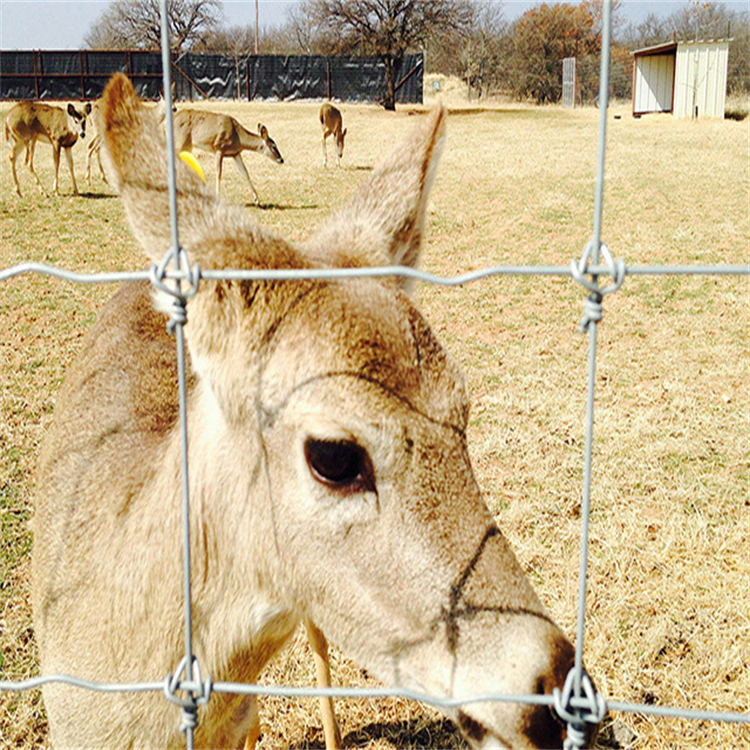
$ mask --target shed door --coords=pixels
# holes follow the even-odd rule
[[[652,55],[637,57],[636,62],[635,89],[634,94],[634,114],[652,112],[671,112],[673,105],[673,85],[675,66],[675,57],[673,53],[668,55]]]

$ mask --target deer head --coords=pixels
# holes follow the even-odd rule
[[[267,157],[280,164],[284,164],[284,160],[274,140],[270,136],[266,127],[259,123],[258,126],[258,131],[260,136],[264,142],[264,147],[263,152]]]
[[[561,686],[573,660],[573,648],[545,611],[483,501],[469,462],[466,435],[469,404],[462,376],[408,296],[404,284],[392,280],[204,281],[188,305],[186,332],[192,370],[189,412],[195,567],[203,572],[195,586],[197,655],[211,660],[213,679],[253,679],[302,617],[314,621],[331,641],[386,683],[453,698],[487,692],[540,693]],[[443,143],[446,114],[440,107],[429,114],[407,142],[376,168],[348,205],[305,243],[296,247],[254,225],[241,210],[221,206],[189,168],[177,162],[180,238],[193,260],[206,269],[335,268],[417,263],[427,198]],[[38,531],[53,527],[63,497],[91,492],[87,539],[65,553],[44,553],[59,566],[61,555],[111,557],[113,544],[129,550],[144,578],[144,593],[173,586],[178,600],[180,580],[170,581],[156,560],[160,545],[140,548],[138,538],[93,540],[98,517],[119,513],[148,515],[150,534],[178,535],[177,524],[163,509],[162,496],[178,496],[176,467],[168,463],[177,439],[170,421],[147,421],[122,438],[130,448],[137,439],[149,444],[138,461],[121,459],[116,471],[131,476],[126,511],[116,494],[109,469],[39,504]],[[161,260],[169,241],[164,137],[154,118],[140,103],[126,77],[116,74],[103,95],[109,165],[134,233],[153,260]],[[563,730],[546,707],[480,702],[450,713],[474,747],[561,747]],[[105,401],[129,398],[143,412],[141,401],[174,403],[176,395],[158,396],[140,383],[153,376],[154,362],[140,375],[137,353],[153,346],[154,314],[141,302],[104,315],[102,326],[117,325],[134,337],[127,365],[117,361],[112,370],[134,369],[129,397],[115,384]],[[88,608],[74,615],[105,628],[102,639],[121,639],[116,653],[147,652],[171,665],[178,658],[179,638],[156,641],[170,626],[157,620],[164,607],[156,607],[148,628],[127,636]],[[220,744],[238,708],[228,703],[221,716],[209,708],[199,731],[204,745]],[[50,612],[64,604],[68,618],[81,589],[37,596],[38,626],[50,633]],[[102,444],[117,440],[102,410],[83,419],[95,423],[86,450],[89,461],[104,462]],[[124,722],[120,741],[134,734],[153,745],[159,723],[145,708]],[[46,449],[46,485],[53,484],[68,442],[61,432]],[[65,639],[42,638],[42,657],[59,669]],[[91,407],[97,397],[81,393],[61,407],[59,418]],[[92,565],[86,584],[93,587],[99,566]],[[76,738],[90,717],[79,716]],[[101,356],[89,353],[83,359],[100,364]],[[37,563],[37,578],[44,579],[44,561]],[[86,667],[101,678],[104,665]],[[83,371],[73,378],[91,388]],[[70,645],[67,660],[79,658]],[[40,543],[60,544],[51,535]]]

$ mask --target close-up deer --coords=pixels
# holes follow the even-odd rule
[[[469,403],[463,376],[409,296],[409,284],[392,278],[227,281],[204,279],[187,304],[188,395],[187,400],[194,654],[214,682],[253,682],[304,620],[384,684],[460,699],[488,693],[541,694],[562,686],[573,661],[574,649],[541,603],[485,503],[470,464],[466,435]],[[158,680],[175,673],[184,654],[180,458],[176,346],[167,329],[163,303],[145,282],[124,284],[103,308],[61,390],[40,459],[34,524],[33,611],[42,674],[64,673],[99,682]],[[445,135],[447,112],[439,106],[372,173],[347,204],[303,242],[293,244],[255,224],[242,208],[223,205],[188,166],[176,160],[180,243],[204,270],[326,269],[417,264],[424,234],[426,206]],[[104,155],[110,183],[119,192],[131,230],[151,260],[160,263],[170,245],[165,137],[155,117],[142,105],[125,75],[115,74],[103,94]],[[54,748],[182,747],[178,710],[159,693],[106,694],[51,683],[42,688]],[[566,732],[547,706],[485,700],[448,711],[472,747],[560,748]],[[195,747],[237,748],[258,730],[258,708],[252,696],[215,692],[199,714]]]
[[[327,139],[330,135],[334,135],[334,141],[336,152],[336,162],[338,167],[340,167],[340,161],[343,155],[345,137],[348,131],[343,128],[342,114],[335,106],[327,102],[320,107],[319,118],[322,129],[323,166],[327,166]]]
[[[55,170],[53,192],[59,194],[58,183],[60,152],[64,151],[73,187],[74,194],[78,195],[73,163],[72,148],[79,138],[85,138],[87,118],[92,106],[88,103],[80,109],[69,103],[66,109],[38,102],[21,101],[12,107],[5,118],[5,137],[11,149],[9,156],[12,174],[17,194],[22,195],[16,171],[16,162],[21,152],[26,151],[25,162],[36,180],[40,191],[47,194],[41,181],[34,170],[33,163],[35,145],[38,140],[51,143]]]
[[[174,125],[175,147],[177,151],[192,151],[193,147],[215,154],[216,168],[216,194],[219,196],[223,158],[231,157],[253,192],[255,203],[260,206],[260,199],[241,157],[241,151],[247,150],[262,154],[278,164],[283,164],[284,160],[276,144],[269,135],[266,126],[258,125],[258,135],[244,128],[235,118],[223,114],[189,109],[182,109],[175,114]]]

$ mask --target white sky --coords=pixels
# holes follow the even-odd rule
[[[77,49],[83,46],[83,39],[87,31],[109,4],[109,0],[0,0],[0,49]],[[686,0],[662,0],[647,2],[640,0],[624,0],[624,11],[626,20],[638,21],[651,12],[661,15],[669,15],[675,8],[687,5]],[[223,0],[225,18],[229,25],[252,25],[254,21],[255,5],[253,0]],[[259,0],[259,11],[260,27],[283,24],[288,7],[299,0]],[[515,19],[529,8],[540,3],[517,0],[504,0],[503,5],[505,18],[510,21]],[[747,10],[750,4],[747,0],[727,0],[724,4],[739,10]]]

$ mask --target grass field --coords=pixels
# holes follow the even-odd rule
[[[628,278],[620,291],[605,300],[598,361],[586,663],[600,690],[610,699],[750,714],[750,278]],[[466,374],[472,402],[470,444],[475,470],[493,512],[552,615],[572,638],[575,629],[587,342],[577,331],[585,294],[570,280],[510,277],[490,279],[455,290],[421,285],[416,293],[428,320]],[[580,255],[591,233],[599,111],[501,104],[479,109],[449,91],[448,138],[430,207],[422,267],[446,275],[498,264],[565,264]],[[678,122],[665,115],[632,120],[627,107],[613,107],[609,114],[603,237],[614,255],[632,264],[750,262],[750,126],[749,122]],[[56,391],[110,288],[73,285],[28,275],[0,284],[0,679],[22,679],[37,673],[29,605],[30,517],[33,512],[34,474],[40,441],[53,415]],[[348,134],[342,170],[322,168],[316,103],[213,104],[254,128],[259,121],[267,126],[285,158],[283,167],[250,153],[244,156],[263,205],[257,209],[233,165],[224,165],[223,197],[291,239],[304,237],[351,194],[380,155],[413,127],[423,107],[401,107],[395,115],[372,106],[342,106]],[[61,165],[61,197],[41,197],[24,165],[18,164],[24,198],[15,196],[4,147],[0,175],[0,267],[32,259],[86,272],[144,268],[145,260],[127,230],[119,200],[100,178],[84,183],[85,148],[74,147],[81,197],[72,197],[65,163]],[[346,747],[461,747],[458,736],[430,709],[397,701],[339,701],[338,710]],[[613,713],[600,740],[601,746],[637,748],[750,748],[750,727]],[[323,742],[315,702],[262,699],[263,747],[309,748]],[[40,696],[34,691],[0,696],[0,749],[46,747],[46,728]],[[299,637],[266,672],[265,682],[311,685],[314,679],[304,639]],[[336,684],[368,685],[368,676],[334,650],[333,669]],[[53,183],[50,148],[40,143],[35,163],[45,186]],[[212,185],[214,161],[199,155]]]

